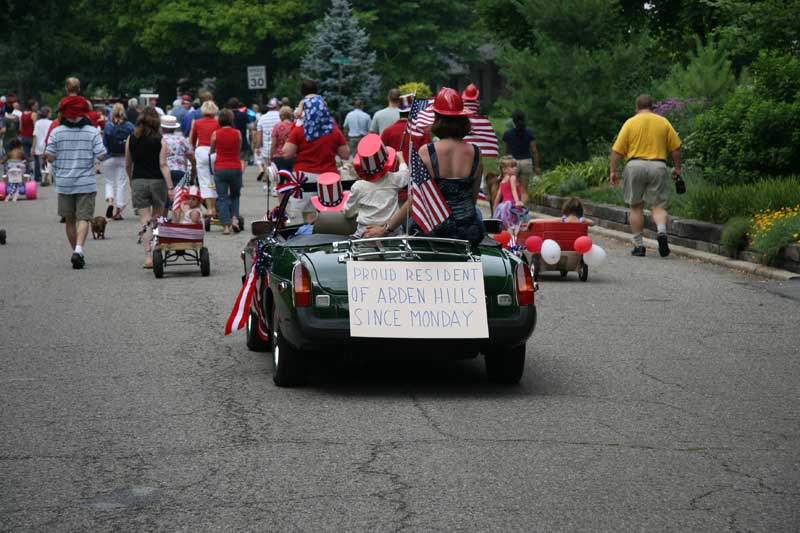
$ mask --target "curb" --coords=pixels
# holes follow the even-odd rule
[[[734,259],[681,246],[670,244],[671,253],[680,256],[694,259],[769,279],[780,281],[800,280],[800,274],[776,268]],[[630,242],[632,235],[627,233],[591,225],[590,232],[599,235],[621,241]],[[648,248],[658,248],[657,241],[645,237],[644,242]],[[531,212],[533,218],[552,218],[551,216],[537,212]]]

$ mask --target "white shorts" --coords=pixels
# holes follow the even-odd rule
[[[216,154],[211,154],[209,159],[210,147],[204,146],[202,147],[197,147],[195,151],[195,155],[197,163],[197,176],[201,194],[203,198],[217,198],[216,187],[212,171],[213,165],[216,159]]]

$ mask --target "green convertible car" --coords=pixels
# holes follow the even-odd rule
[[[376,239],[358,239],[351,237],[356,224],[339,213],[320,213],[311,235],[296,235],[299,226],[281,227],[272,222],[260,221],[252,223],[254,236],[242,252],[245,274],[243,281],[255,265],[255,289],[246,326],[248,348],[255,351],[272,351],[273,379],[278,386],[297,386],[305,383],[307,358],[316,352],[327,356],[342,352],[367,352],[374,357],[389,353],[419,353],[442,354],[457,359],[471,358],[483,353],[488,379],[498,383],[518,383],[523,373],[527,341],[536,324],[535,286],[528,266],[518,257],[487,237],[475,250],[463,240],[420,237],[391,237]],[[372,326],[354,336],[353,325],[375,320],[377,332],[391,312],[354,312],[355,323],[351,318],[352,300],[359,292],[348,286],[348,269],[357,275],[365,267],[394,267],[416,263],[436,266],[437,262],[460,266],[453,272],[483,272],[482,286],[485,298],[485,316],[471,331],[484,331],[461,338],[436,338],[439,327],[443,335],[468,314],[454,311],[465,297],[479,303],[475,294],[451,282],[447,300],[437,313],[422,311],[423,306],[407,306],[415,322],[396,336],[369,336]],[[411,304],[424,295],[421,288],[391,292]],[[368,281],[384,294],[381,278]],[[428,290],[442,292],[444,285],[434,281]],[[287,203],[283,200],[277,219],[280,220]],[[420,338],[423,325],[426,329],[425,338]]]

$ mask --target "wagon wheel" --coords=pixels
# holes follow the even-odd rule
[[[164,258],[160,249],[155,249],[152,251],[153,271],[155,277],[159,279],[163,278],[165,265]]]
[[[567,276],[568,272],[569,271],[563,270],[561,270],[560,273],[562,278],[565,278]]]
[[[541,267],[541,259],[538,254],[533,256],[532,261],[532,270],[533,280],[539,282],[539,275]]]
[[[204,229],[207,233],[211,231],[211,218],[210,216],[206,216],[205,218],[204,216]]]
[[[200,268],[202,276],[206,277],[210,275],[210,258],[208,250],[205,246],[200,249]]]
[[[579,272],[579,277],[580,281],[584,282],[588,280],[588,266],[581,258],[581,262]]]

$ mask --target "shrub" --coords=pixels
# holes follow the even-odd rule
[[[771,55],[763,53],[752,67],[754,84],[747,86],[741,86],[723,106],[710,109],[698,116],[694,124],[694,133],[687,145],[687,151],[707,168],[715,168],[719,172],[710,178],[717,184],[731,184],[748,183],[765,176],[778,176],[793,173],[800,165],[800,59],[787,55]]]
[[[800,203],[800,177],[795,176],[780,179],[776,178],[766,179],[753,183],[748,184],[719,187],[712,185],[705,185],[690,191],[686,195],[684,213],[686,217],[718,223],[723,223],[736,216],[749,216],[764,210],[775,210]]]
[[[531,184],[531,191],[535,194],[555,194],[567,189],[571,192],[589,187],[596,187],[607,182],[610,171],[608,156],[596,156],[587,161],[578,163],[572,162],[563,162],[550,171],[544,173],[539,180]]]
[[[430,88],[427,84],[420,82],[409,82],[399,86],[398,89],[402,94],[406,94],[415,93],[418,98],[429,98],[433,96],[433,94]]]
[[[722,243],[731,256],[735,257],[738,251],[743,250],[747,245],[747,235],[750,230],[751,222],[749,218],[740,216],[732,218],[725,224],[722,234]]]
[[[770,263],[774,261],[785,247],[794,243],[800,243],[800,203],[792,207],[786,207],[776,210],[765,210],[755,215],[752,220],[751,247],[762,255],[765,262]]]

